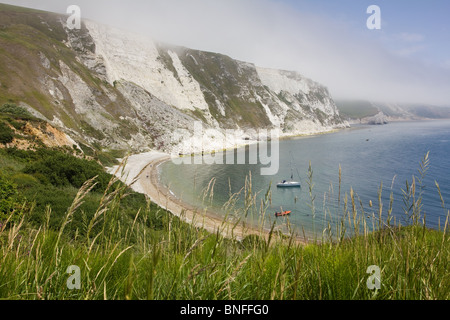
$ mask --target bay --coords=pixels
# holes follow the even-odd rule
[[[272,176],[260,176],[261,165],[205,165],[178,165],[168,161],[160,167],[160,181],[169,188],[174,196],[201,210],[207,209],[219,215],[231,214],[253,224],[264,223],[267,229],[273,224],[284,232],[291,230],[311,236],[319,236],[327,226],[335,229],[344,214],[346,204],[351,207],[350,192],[354,190],[357,213],[367,218],[369,227],[378,215],[381,205],[383,218],[387,216],[390,206],[396,222],[404,225],[408,224],[407,206],[404,202],[403,192],[406,188],[406,180],[411,184],[413,175],[420,178],[418,170],[425,155],[429,152],[430,165],[423,181],[422,217],[425,217],[427,227],[437,229],[444,226],[449,209],[443,207],[435,182],[439,183],[443,198],[446,202],[450,201],[450,121],[422,121],[418,122],[397,122],[382,126],[357,126],[334,133],[280,140],[280,168],[277,174]],[[288,189],[277,188],[276,184],[285,179],[290,179],[292,172],[295,180],[302,182],[302,188]],[[252,210],[245,210],[246,204],[245,185],[249,186],[250,177],[254,206]],[[233,210],[224,207],[231,195],[241,192],[234,203]],[[275,218],[274,213],[281,210],[293,211],[288,218]],[[269,200],[263,214],[260,208],[269,190]],[[312,170],[312,184],[308,183],[310,163]],[[230,152],[248,153],[248,147]],[[210,192],[206,194],[208,187],[214,186],[212,198]],[[381,189],[381,204],[377,196]],[[339,184],[339,170],[341,166],[341,181]],[[416,193],[417,199],[421,189],[417,188]],[[394,200],[391,207],[390,200],[392,195]]]

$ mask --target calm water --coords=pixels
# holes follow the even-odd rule
[[[272,183],[271,199],[267,213],[267,225],[275,221],[279,228],[284,228],[287,222],[285,218],[274,219],[273,214],[281,208],[292,211],[289,221],[292,226],[309,234],[314,230],[321,233],[327,222],[333,223],[342,212],[344,196],[353,188],[360,200],[367,215],[378,211],[378,191],[382,182],[383,213],[387,213],[391,191],[394,195],[393,214],[400,223],[406,223],[403,207],[402,191],[407,180],[411,181],[413,175],[418,175],[419,164],[429,150],[431,165],[424,182],[426,186],[423,202],[423,209],[426,214],[428,227],[435,228],[445,223],[446,211],[442,208],[435,181],[439,182],[445,202],[450,202],[450,121],[394,123],[384,126],[359,126],[335,133],[280,141],[280,170],[276,176],[260,176],[260,165],[176,165],[171,162],[165,163],[160,169],[160,180],[170,188],[173,194],[196,207],[210,209],[220,214],[224,214],[223,206],[228,200],[231,193],[239,192],[245,185],[246,177],[252,176],[252,192],[260,191],[257,197],[258,206]],[[294,180],[302,182],[302,189],[276,189],[276,183],[291,176],[291,167],[294,168]],[[310,161],[313,171],[315,214],[312,214],[310,196],[307,180]],[[203,198],[205,188],[215,177],[214,196],[212,201]],[[341,202],[338,209],[339,177],[339,165],[342,169]],[[234,207],[242,209],[245,205],[243,193]],[[259,220],[258,212],[248,216],[248,219]],[[236,152],[247,152],[244,148]],[[358,200],[358,211],[362,207]],[[371,200],[374,208],[368,206]],[[236,214],[245,215],[242,210]]]

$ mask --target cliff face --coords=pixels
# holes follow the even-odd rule
[[[26,108],[35,115],[59,127],[77,141],[102,148],[117,149],[130,149],[134,152],[142,152],[150,148],[171,151],[179,141],[174,141],[172,135],[174,129],[182,129],[193,132],[193,121],[201,121],[205,127],[220,135],[227,129],[240,129],[279,128],[282,135],[290,135],[319,132],[345,126],[339,115],[336,105],[325,87],[294,72],[259,68],[252,64],[235,60],[223,55],[156,43],[144,37],[103,26],[91,21],[85,21],[81,30],[68,30],[65,26],[66,17],[55,14],[8,6],[0,4],[0,103],[15,103]]]

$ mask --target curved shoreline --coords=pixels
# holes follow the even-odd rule
[[[250,235],[256,235],[263,237],[267,240],[272,230],[264,228],[252,226],[243,221],[235,222],[228,220],[224,217],[206,209],[200,211],[189,204],[179,199],[167,188],[160,183],[157,169],[159,165],[173,158],[168,154],[155,151],[130,156],[123,167],[121,165],[110,168],[109,172],[115,175],[125,183],[131,186],[134,191],[145,194],[149,197],[152,202],[188,223],[204,229],[211,233],[219,233],[226,237],[241,240]],[[337,128],[327,131],[306,133],[297,135],[292,135],[280,137],[280,140],[312,137],[318,135],[333,133],[352,128],[350,127]],[[295,236],[283,234],[299,245],[305,245],[311,243],[313,240],[307,238],[305,234],[301,236],[297,234]],[[273,232],[272,236],[280,237],[279,232]]]
[[[220,217],[207,209],[201,210],[197,209],[177,198],[164,186],[160,182],[158,172],[158,167],[162,164],[172,159],[167,155],[160,155],[151,160],[140,172],[135,179],[141,192],[145,193],[150,199],[154,203],[178,217],[183,221],[196,227],[204,229],[213,234],[219,233],[223,236],[241,241],[247,236],[252,235],[256,235],[261,236],[267,239],[271,231],[264,228],[251,226],[242,221],[236,222],[230,221],[225,217]],[[305,239],[297,236],[292,239],[296,244],[305,245],[309,242]],[[273,232],[272,238],[277,233]]]

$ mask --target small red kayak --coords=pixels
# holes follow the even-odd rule
[[[284,212],[279,212],[275,213],[276,218],[277,217],[280,217],[287,216],[291,214],[291,211],[282,211]]]

